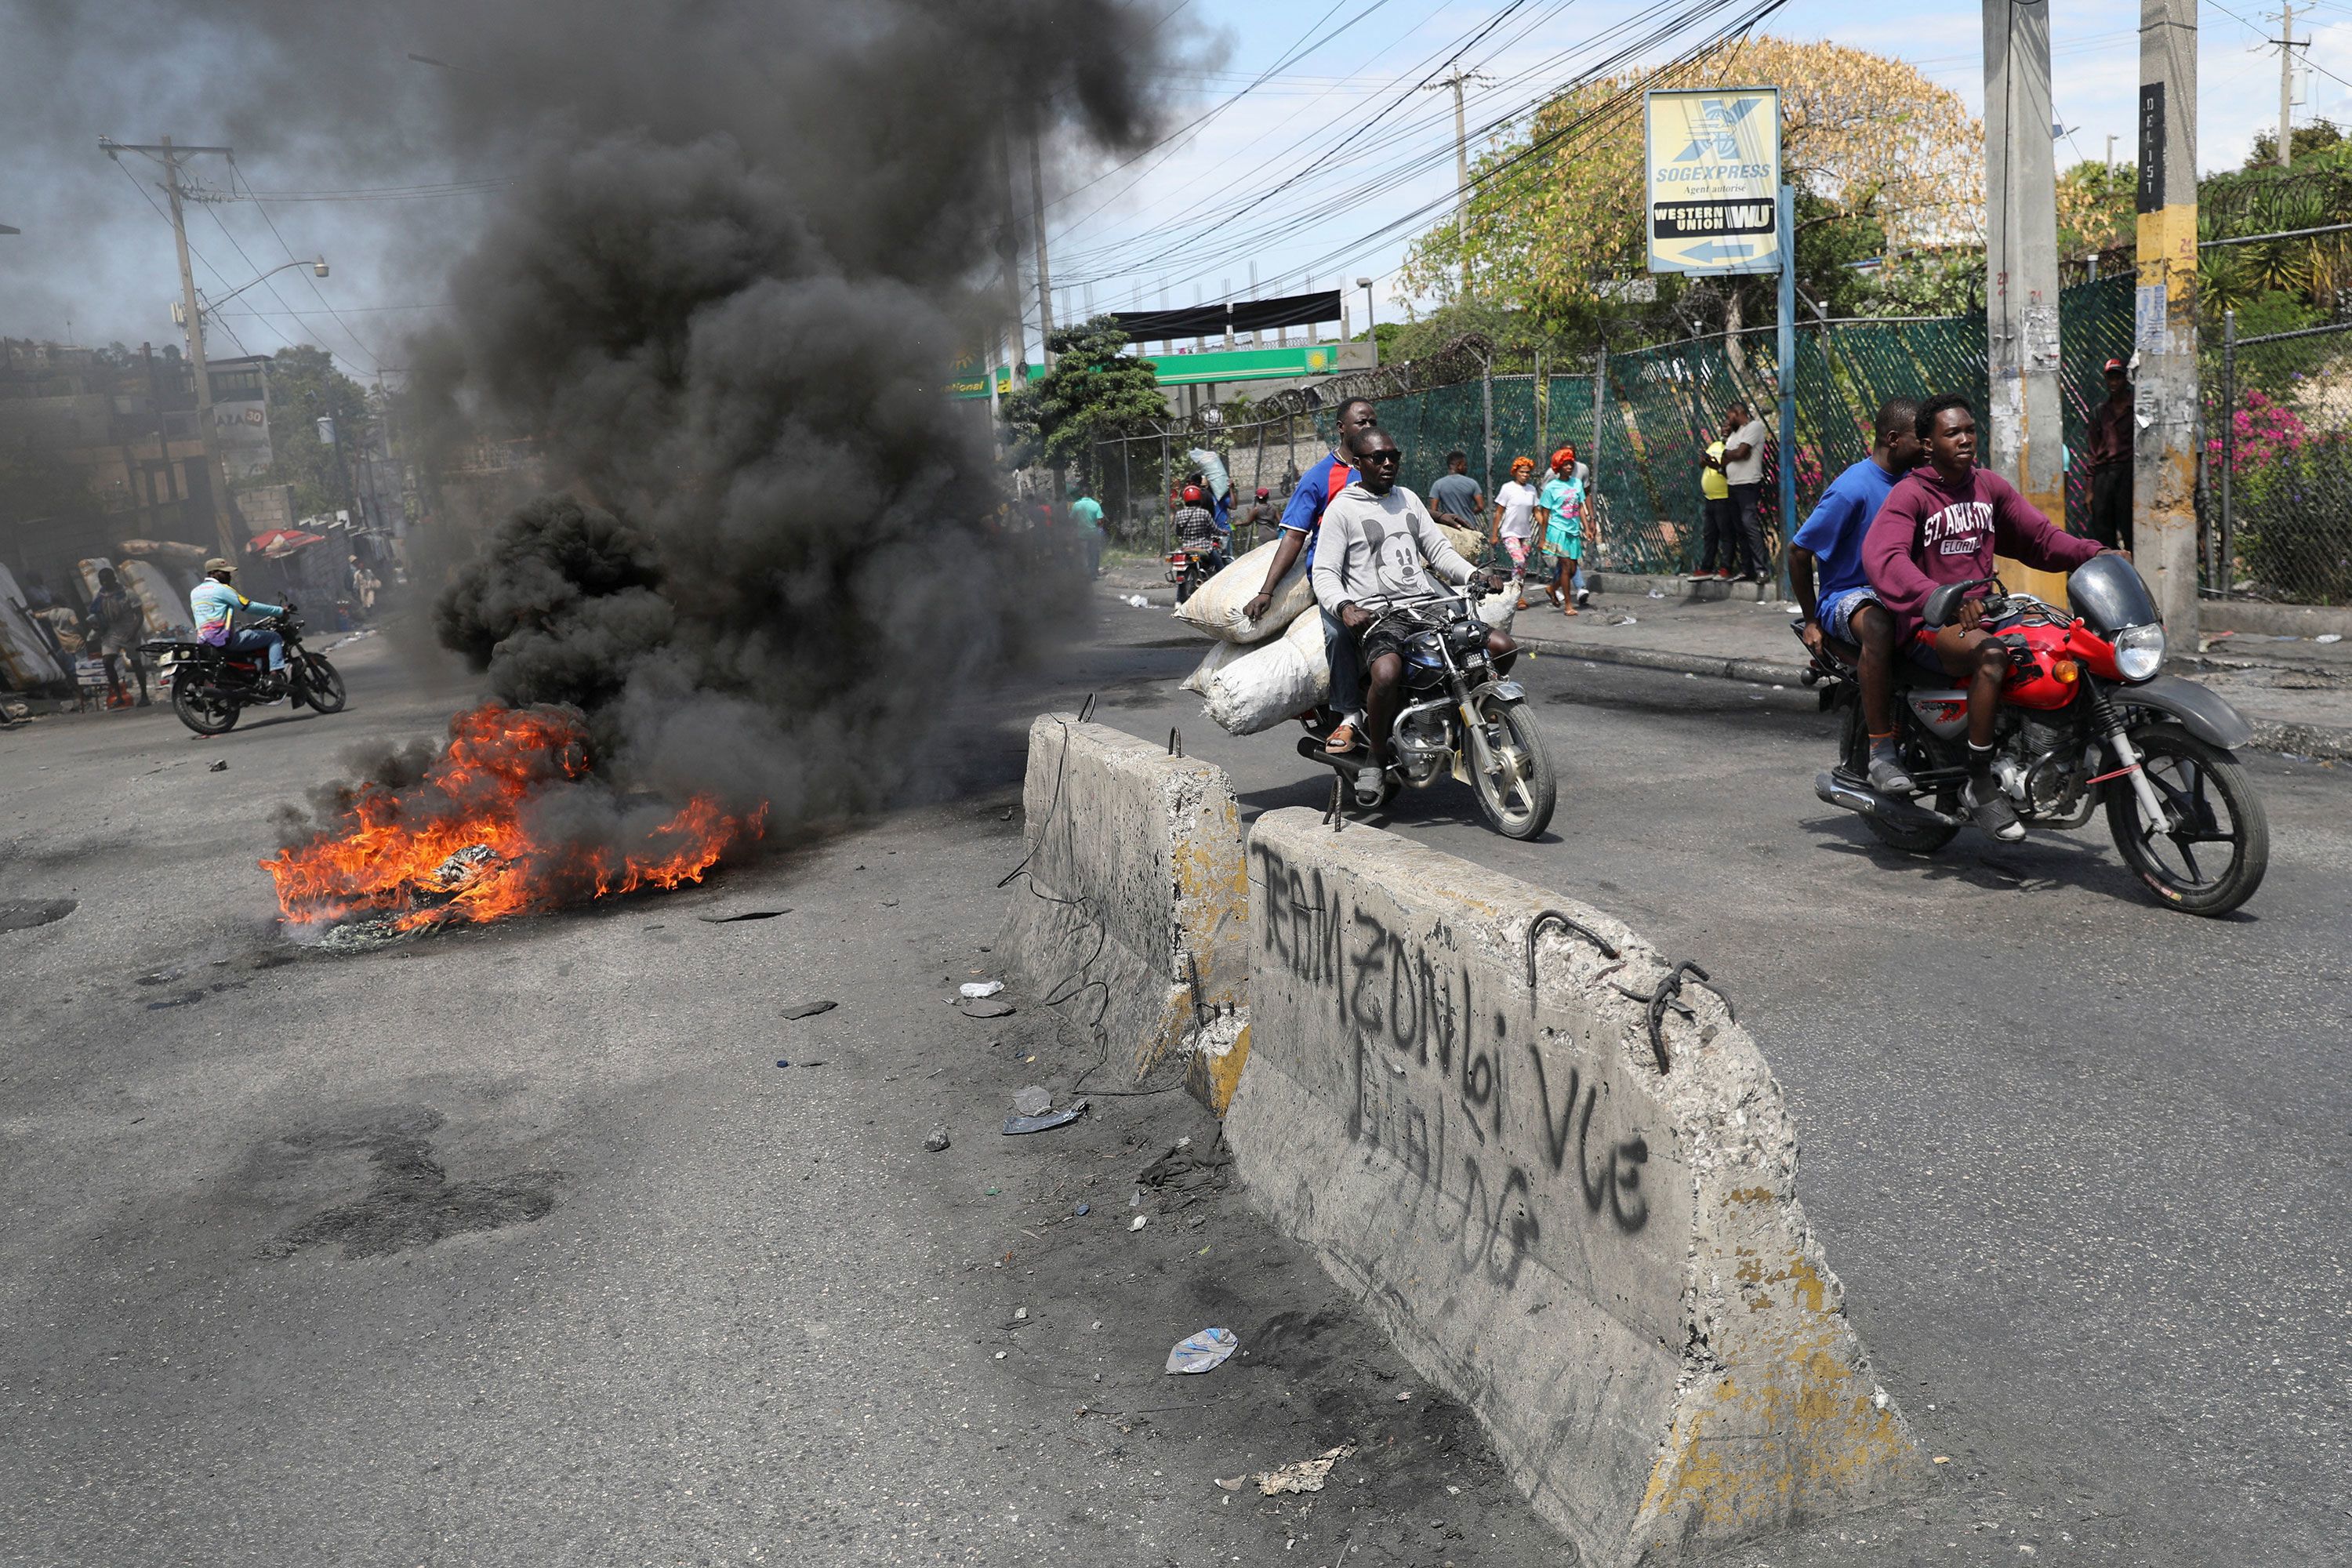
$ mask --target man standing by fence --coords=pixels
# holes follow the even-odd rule
[[[1727,410],[1721,458],[1710,458],[1710,467],[1718,460],[1728,489],[1742,567],[1737,577],[1730,574],[1727,550],[1725,570],[1717,574],[1732,580],[1762,583],[1767,577],[1767,559],[1760,518],[1760,501],[1764,472],[1764,448],[1769,432],[1744,402],[1733,402]]]
[[[2090,500],[2086,534],[2110,548],[2131,549],[2133,541],[2134,392],[2123,361],[2111,357],[2103,367],[2108,398],[2092,412],[2088,424]]]

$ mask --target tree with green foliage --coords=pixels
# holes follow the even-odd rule
[[[1001,406],[1009,458],[1016,467],[1038,464],[1094,481],[1095,442],[1145,432],[1168,416],[1152,363],[1126,353],[1130,341],[1109,315],[1055,330],[1047,342],[1054,362],[1044,376],[1013,391]]]
[[[2352,138],[2347,138],[2343,129],[2323,117],[2305,126],[2293,126],[2290,138],[2290,165],[2298,165],[2309,155],[2346,147]],[[2276,167],[2277,140],[2274,131],[2260,131],[2254,133],[2249,156],[2242,167],[2247,172]]]
[[[316,421],[332,416],[348,449],[373,416],[365,388],[336,368],[330,353],[308,344],[287,347],[273,356],[267,379],[273,463],[246,485],[290,484],[298,518],[349,506],[352,493],[347,463],[340,464],[335,447],[320,439]]]

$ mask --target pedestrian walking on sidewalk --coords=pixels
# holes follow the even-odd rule
[[[1486,510],[1483,496],[1476,482],[1467,475],[1467,453],[1457,449],[1446,454],[1446,471],[1432,483],[1427,507],[1438,523],[1477,532]]]
[[[1510,464],[1511,478],[1496,493],[1490,521],[1489,542],[1501,544],[1513,563],[1511,583],[1517,594],[1516,609],[1524,610],[1529,607],[1524,596],[1524,585],[1536,531],[1535,511],[1539,499],[1532,481],[1537,465],[1531,457],[1518,456]]]
[[[2108,397],[2090,415],[2088,437],[2091,475],[2089,515],[2086,532],[2105,546],[2130,551],[2133,542],[2134,393],[2124,361],[2112,358],[2105,362],[2104,371]]]
[[[1763,582],[1767,575],[1767,558],[1760,517],[1760,503],[1764,469],[1764,447],[1769,436],[1765,426],[1744,402],[1734,402],[1727,410],[1720,466],[1729,491],[1741,559],[1741,571],[1735,576],[1727,572],[1719,574],[1733,581]]]
[[[1551,456],[1551,474],[1538,496],[1537,516],[1543,531],[1543,547],[1555,562],[1555,577],[1546,595],[1565,616],[1577,616],[1579,605],[1590,602],[1590,590],[1579,584],[1584,544],[1584,490],[1580,476],[1582,470],[1572,446],[1564,446]]]

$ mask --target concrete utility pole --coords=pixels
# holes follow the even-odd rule
[[[1469,294],[1471,275],[1466,251],[1466,214],[1469,191],[1465,89],[1466,84],[1491,80],[1484,73],[1465,71],[1457,63],[1446,77],[1423,84],[1423,91],[1450,88],[1454,95],[1456,140],[1457,189],[1457,247],[1461,250],[1462,287],[1465,297]]]
[[[2064,521],[2064,488],[2054,168],[2047,0],[1986,0],[1983,7],[1988,267],[1987,290],[1990,408],[1984,461],[2053,521]],[[2005,561],[2000,568],[2005,583],[2063,605],[2063,578]]]
[[[2281,168],[2291,167],[2291,113],[2293,102],[2293,74],[2295,47],[2299,47],[2293,36],[2294,6],[2290,4],[2282,4],[2282,34],[2277,42],[2281,49],[2281,70],[2279,94],[2279,119],[2276,160]]]
[[[126,151],[142,153],[163,166],[170,216],[173,223],[195,386],[198,427],[218,543],[224,557],[235,563],[238,558],[238,541],[214,418],[201,312],[194,284],[183,209],[182,159],[194,154],[230,154],[234,149],[224,146],[175,146],[168,134],[156,144],[123,144],[100,137],[100,147],[112,158]]]
[[[1054,357],[1047,342],[1054,329],[1052,311],[1042,176],[1041,136],[1033,135],[1030,145],[1035,278],[1041,322],[1041,364],[1050,367]]]
[[[2137,249],[2134,504],[2136,563],[2150,585],[2173,649],[2194,651],[2199,623],[2199,592],[2194,494],[2200,392],[2197,312],[2198,199],[2195,138],[2197,104],[2197,0],[2142,0],[2137,208]]]

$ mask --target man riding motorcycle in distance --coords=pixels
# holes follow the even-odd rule
[[[264,615],[284,615],[286,607],[248,599],[231,585],[236,568],[227,559],[214,557],[204,563],[205,579],[191,592],[190,602],[199,640],[233,653],[267,648],[269,673],[281,673],[285,668],[284,638],[278,632],[253,628],[233,629],[233,616],[240,610]]]
[[[1829,637],[1860,646],[1859,694],[1869,741],[1868,783],[1881,793],[1908,795],[1914,787],[1898,757],[1892,690],[1895,623],[1862,569],[1863,545],[1871,524],[1897,481],[1926,457],[1916,434],[1917,401],[1899,396],[1882,405],[1874,425],[1871,452],[1837,476],[1790,542],[1790,578],[1803,616],[1801,635],[1808,648],[1820,657]]]
[[[1931,397],[1919,410],[1914,429],[1926,447],[1927,461],[1895,484],[1864,539],[1863,570],[1896,622],[1896,645],[1927,667],[1967,683],[1969,777],[1962,798],[1978,826],[1999,841],[2016,842],[2025,830],[1995,778],[1991,764],[2000,693],[2010,667],[2008,648],[1983,627],[1981,597],[1966,599],[1955,623],[1930,630],[1920,623],[1924,603],[1938,584],[1991,577],[1997,552],[2045,570],[2071,570],[2102,552],[2097,542],[2063,533],[2000,477],[1976,466],[1977,427],[1971,405],[1957,393]]]
[[[1340,404],[1337,416],[1339,447],[1330,458],[1311,468],[1293,491],[1282,518],[1283,537],[1277,545],[1262,591],[1246,604],[1243,614],[1254,622],[1265,615],[1281,581],[1304,552],[1311,566],[1315,557],[1317,535],[1329,502],[1346,489],[1356,474],[1345,454],[1350,438],[1360,431],[1377,426],[1377,410],[1370,399],[1351,398]],[[1327,609],[1322,614],[1330,684],[1328,706],[1341,717],[1328,739],[1326,750],[1335,755],[1351,751],[1357,742],[1357,727],[1362,718],[1361,672],[1357,664],[1355,639]]]
[[[1219,535],[1213,514],[1205,503],[1206,498],[1202,486],[1187,484],[1180,493],[1181,503],[1172,512],[1171,524],[1177,548],[1191,553],[1206,555],[1210,558],[1213,571],[1222,566]]]
[[[1358,801],[1377,805],[1387,763],[1391,729],[1402,704],[1404,649],[1418,626],[1393,618],[1375,624],[1380,610],[1395,600],[1433,594],[1429,567],[1454,584],[1475,582],[1486,593],[1496,586],[1458,554],[1413,493],[1395,483],[1402,456],[1392,438],[1375,426],[1358,430],[1348,447],[1360,478],[1332,500],[1322,520],[1324,531],[1310,574],[1318,604],[1345,628],[1360,651],[1369,676],[1364,741],[1368,763],[1355,772]],[[1486,643],[1497,676],[1507,671],[1516,656],[1516,643],[1500,631],[1490,631]]]

